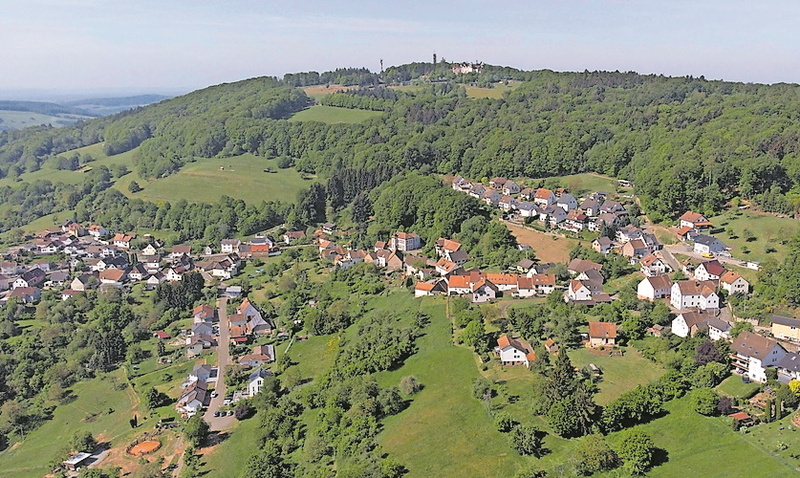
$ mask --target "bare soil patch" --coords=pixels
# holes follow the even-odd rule
[[[128,450],[128,453],[135,456],[140,456],[152,453],[159,449],[161,446],[161,442],[153,440],[147,440],[139,443],[135,445]]]
[[[579,242],[578,240],[553,236],[536,230],[530,229],[504,222],[520,244],[527,245],[534,249],[537,258],[542,262],[569,263],[569,253]]]

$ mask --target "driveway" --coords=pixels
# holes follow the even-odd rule
[[[210,431],[218,431],[226,429],[233,425],[236,418],[232,416],[220,417],[214,417],[214,412],[219,410],[223,405],[224,398],[226,394],[226,387],[224,381],[224,375],[226,367],[230,364],[229,343],[229,331],[227,313],[227,298],[223,297],[218,299],[219,334],[217,350],[218,354],[218,377],[215,388],[217,396],[212,399],[203,418],[210,426]]]
[[[665,245],[663,251],[666,260],[667,252],[671,256],[676,253],[688,256],[699,261],[707,261],[712,259],[703,257],[702,254],[694,252],[693,247],[687,244],[676,244],[672,245]],[[732,257],[728,257],[717,254],[713,257],[721,263],[740,267],[744,267],[744,261]]]

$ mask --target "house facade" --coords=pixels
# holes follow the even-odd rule
[[[522,339],[512,337],[504,333],[498,339],[498,344],[495,350],[499,357],[502,365],[524,365],[529,368],[531,362],[535,360],[536,356],[530,344]]]
[[[744,331],[731,343],[731,358],[735,373],[745,376],[754,381],[761,383],[766,382],[765,368],[774,367],[787,355],[787,351],[776,341],[748,331]]]

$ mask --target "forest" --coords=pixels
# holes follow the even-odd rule
[[[408,90],[394,90],[365,81],[375,75],[358,69],[327,74],[299,73],[282,79],[258,78],[214,86],[143,108],[59,129],[42,127],[0,134],[0,176],[13,176],[37,169],[51,157],[80,146],[104,140],[106,153],[114,154],[134,149],[137,174],[153,179],[173,173],[196,157],[226,157],[247,152],[268,157],[291,157],[298,170],[329,177],[340,168],[369,168],[388,163],[399,169],[456,174],[477,178],[499,175],[537,178],[591,171],[632,180],[645,211],[655,220],[671,219],[688,209],[714,213],[731,200],[749,200],[773,212],[792,213],[800,206],[796,189],[800,176],[798,117],[800,110],[796,84],[763,85],[611,72],[556,73],[548,70],[525,72],[488,66],[484,73],[455,76],[445,66],[421,63],[387,69],[384,81],[419,80],[435,73],[443,78]],[[381,117],[359,124],[328,125],[315,122],[288,122],[283,120],[313,101],[295,86],[316,82],[335,81],[373,86],[331,95],[320,100],[326,104],[385,111]],[[479,78],[521,82],[500,99],[467,97],[464,84],[479,84]],[[354,76],[349,82],[342,75]]]

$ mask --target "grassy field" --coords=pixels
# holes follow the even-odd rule
[[[383,112],[335,107],[333,106],[316,105],[292,115],[289,121],[315,121],[329,124],[348,123],[360,123],[372,118],[381,116]]]
[[[87,116],[68,114],[50,115],[24,111],[0,110],[0,127],[11,129],[20,129],[32,126],[48,124],[57,127],[70,125],[82,119],[90,119],[91,117]]]
[[[780,261],[785,256],[787,249],[785,243],[796,235],[800,229],[800,222],[791,218],[759,213],[748,211],[730,211],[721,215],[708,218],[716,227],[724,230],[714,235],[728,246],[733,248],[731,252],[735,258],[746,260],[763,261],[770,258]],[[754,240],[747,241],[744,233],[745,229],[752,233]],[[734,233],[735,239],[730,236],[729,231]],[[772,252],[767,251],[774,248]]]
[[[479,87],[475,86],[466,86],[467,96],[475,98],[493,98],[497,99],[501,98],[505,92],[510,91],[522,84],[518,82],[509,82],[508,86],[500,83],[494,85],[492,88]]]
[[[496,431],[488,414],[480,402],[471,396],[471,383],[478,375],[473,354],[469,349],[450,345],[450,325],[444,314],[444,302],[441,298],[423,302],[423,309],[431,313],[432,323],[425,329],[426,335],[418,340],[420,352],[412,356],[399,370],[378,374],[381,385],[396,385],[403,376],[413,375],[424,385],[424,389],[415,396],[408,409],[387,419],[379,440],[385,449],[409,469],[408,477],[484,477],[490,469],[492,476],[510,476],[525,460],[511,449],[505,436]]]
[[[40,477],[48,473],[47,465],[49,460],[59,452],[61,445],[71,438],[78,431],[89,431],[101,442],[110,442],[112,446],[124,445],[134,436],[142,432],[142,427],[136,430],[131,429],[128,421],[135,411],[142,418],[136,406],[135,395],[130,387],[121,389],[114,384],[124,384],[125,380],[121,369],[104,377],[76,384],[72,389],[74,398],[56,408],[53,419],[48,421],[25,437],[24,441],[0,453],[1,475],[5,477]],[[153,424],[145,422],[145,426]]]
[[[48,164],[44,164],[41,170],[29,173],[23,173],[19,178],[24,181],[47,180],[54,182],[61,182],[71,184],[78,184],[87,176],[83,173],[90,168],[105,166],[111,168],[116,165],[121,164],[125,164],[129,170],[134,170],[132,158],[135,150],[133,150],[110,157],[103,152],[103,142],[80,148],[63,153],[58,156],[70,156],[74,153],[85,154],[90,155],[96,160],[86,164],[82,169],[74,171],[53,169]],[[10,178],[0,179],[0,186],[7,185],[12,186],[16,183]],[[121,180],[127,185],[133,175],[127,175]]]
[[[256,439],[260,425],[259,415],[241,422],[237,421],[235,427],[230,430],[224,441],[214,448],[201,449],[204,476],[224,478],[234,478],[241,475],[250,456],[258,450]]]
[[[124,178],[114,186],[128,196],[151,201],[176,201],[182,199],[194,202],[216,202],[221,195],[227,195],[235,199],[242,199],[249,203],[257,204],[263,200],[273,200],[294,201],[298,192],[310,186],[313,179],[306,180],[294,169],[277,169],[275,161],[246,154],[237,157],[218,159],[200,159],[185,166],[178,172],[167,177],[151,181],[140,180],[130,175],[131,179]],[[128,191],[127,186],[133,178],[144,188],[140,192],[133,194]],[[268,167],[277,172],[264,172]]]
[[[703,417],[693,411],[687,397],[666,404],[668,415],[638,427],[653,438],[656,446],[667,451],[669,461],[652,469],[647,475],[655,478],[680,476],[705,477],[710,476],[729,477],[792,476],[797,472],[798,461],[788,458],[789,453],[797,453],[799,434],[785,430],[779,433],[778,428],[787,424],[788,418],[767,426],[758,426],[749,434],[733,431],[728,420],[723,417]],[[780,440],[792,446],[780,453],[772,452]],[[608,441],[614,446],[619,435],[611,434]]]
[[[329,85],[319,85],[311,86],[303,88],[303,91],[309,96],[315,99],[334,93],[341,90],[346,90],[356,88],[352,86],[350,87],[338,84],[333,84]]]
[[[754,383],[745,383],[742,381],[740,376],[732,375],[719,384],[716,389],[720,392],[735,398],[749,398],[753,396],[760,387],[760,384]]]
[[[570,351],[570,358],[575,366],[581,368],[585,367],[590,363],[597,365],[603,371],[602,380],[599,384],[600,391],[595,397],[597,404],[606,405],[623,393],[634,388],[638,385],[647,383],[657,379],[664,373],[664,369],[646,359],[635,349],[631,347],[626,347],[624,356],[609,356],[608,351],[602,352],[586,348]]]

